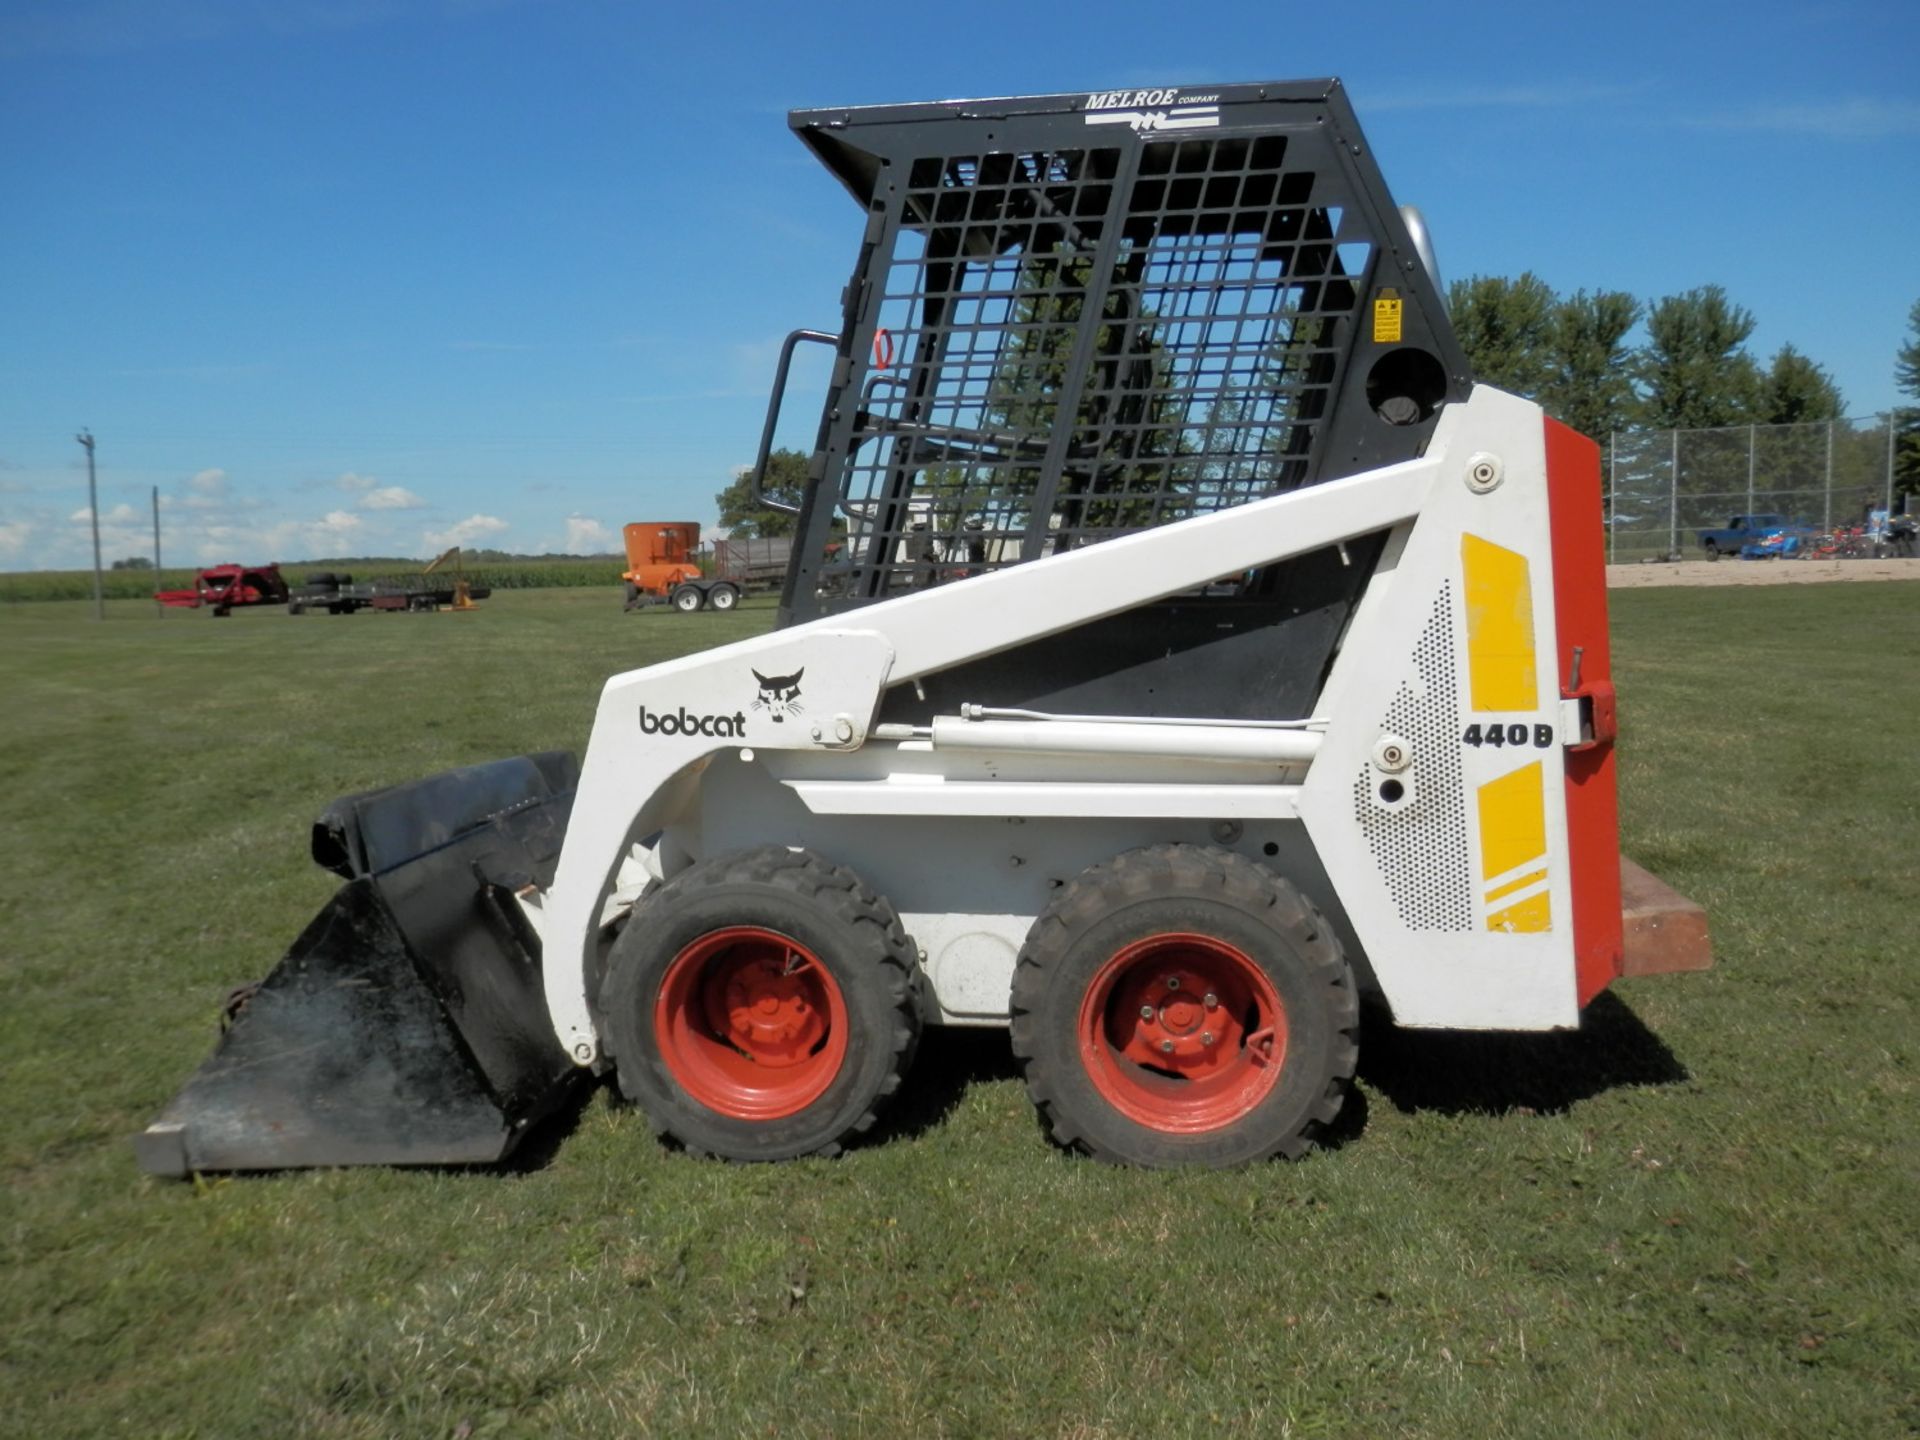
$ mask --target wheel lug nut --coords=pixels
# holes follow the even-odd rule
[[[1175,1048],[1174,1040],[1166,1039],[1161,1042],[1160,1047],[1163,1053],[1171,1054]]]
[[[1153,1006],[1149,1004],[1143,1004],[1140,1008],[1140,1015],[1142,1019],[1151,1021],[1154,1017],[1156,1012]]]
[[[1210,1010],[1217,1008],[1219,1003],[1217,995],[1209,991],[1204,997],[1203,1003],[1205,1007]]]
[[[1165,988],[1171,991],[1180,989],[1180,978],[1176,975],[1172,975],[1167,977],[1164,981]]]
[[[1205,1046],[1209,1046],[1213,1045],[1215,1037],[1211,1031],[1203,1031],[1201,1037],[1201,1043]]]

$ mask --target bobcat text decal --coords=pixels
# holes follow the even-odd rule
[[[739,738],[744,734],[745,714],[737,711],[732,715],[695,714],[680,706],[675,712],[652,714],[643,704],[639,710],[639,727],[643,735],[702,736],[722,738]]]

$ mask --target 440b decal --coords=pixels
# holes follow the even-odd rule
[[[1472,723],[1467,726],[1461,740],[1468,746],[1521,747],[1530,743],[1536,748],[1550,748],[1554,741],[1554,731],[1551,725],[1540,723],[1529,725],[1517,722],[1508,724],[1493,723],[1489,724]]]

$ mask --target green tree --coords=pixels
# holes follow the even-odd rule
[[[150,558],[141,556],[135,556],[122,559],[117,559],[112,562],[110,568],[115,571],[149,571],[153,569],[153,563]]]
[[[1916,300],[1909,310],[1907,339],[1896,353],[1895,380],[1898,388],[1914,405],[1901,409],[1891,418],[1898,427],[1895,488],[1903,495],[1920,494],[1920,407],[1920,380],[1920,300]]]
[[[1838,387],[1824,368],[1787,343],[1776,353],[1761,379],[1754,421],[1764,424],[1789,424],[1837,419],[1844,414],[1844,402]]]
[[[1622,291],[1581,291],[1556,303],[1550,335],[1550,371],[1537,397],[1550,414],[1582,433],[1600,440],[1630,423],[1635,403],[1624,341],[1641,316],[1640,302]]]
[[[1501,277],[1476,276],[1454,281],[1449,288],[1449,310],[1453,328],[1468,357],[1476,380],[1530,398],[1538,397],[1553,372],[1557,298],[1547,283],[1529,271],[1512,280]]]
[[[791,535],[793,531],[795,515],[763,507],[753,494],[750,470],[743,468],[729,485],[714,497],[721,527],[740,539]],[[796,450],[781,447],[769,456],[764,488],[769,496],[797,506],[805,492],[808,478],[808,457]]]
[[[1133,527],[1183,514],[1198,475],[1195,466],[1178,463],[1193,447],[1184,430],[1185,406],[1169,376],[1167,352],[1157,333],[1154,312],[1142,302],[1140,278],[1121,267],[1105,287],[1090,367],[1074,413],[1073,448],[1054,503],[1069,527]],[[1094,277],[1092,258],[1062,243],[1053,252],[1031,255],[1021,265],[1009,339],[994,371],[983,412],[989,428],[1043,446],[1059,421],[1060,398],[1069,386],[1068,368]],[[1016,512],[1029,501],[1037,476],[1031,466],[944,467],[928,473],[922,487],[935,498],[937,529],[952,529],[972,509],[986,507]]]
[[[1647,315],[1648,340],[1635,357],[1633,371],[1642,393],[1637,422],[1649,428],[1708,428],[1747,423],[1755,414],[1761,386],[1760,372],[1743,347],[1755,325],[1753,313],[1729,301],[1722,286],[1708,285],[1654,302]]]

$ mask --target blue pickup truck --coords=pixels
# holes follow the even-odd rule
[[[1796,533],[1800,527],[1786,516],[1779,514],[1734,515],[1725,528],[1703,528],[1696,532],[1699,543],[1709,560],[1715,560],[1724,554],[1739,555],[1745,547],[1758,544],[1781,532]]]

